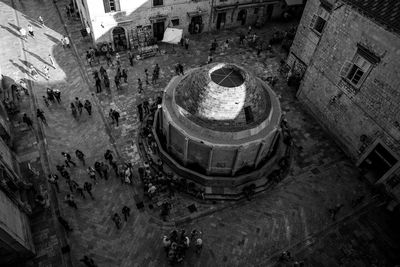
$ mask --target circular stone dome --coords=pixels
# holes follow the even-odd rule
[[[252,128],[269,117],[271,109],[271,100],[264,84],[248,72],[234,64],[222,63],[215,63],[196,69],[185,76],[177,86],[174,95],[174,99],[180,114],[201,127],[216,131],[225,131],[234,132]]]

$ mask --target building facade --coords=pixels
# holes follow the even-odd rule
[[[10,122],[2,103],[0,103],[0,266],[16,266],[17,262],[33,256],[35,252],[29,222],[29,214],[31,214],[31,210],[25,195],[25,189],[29,186],[22,178],[17,157],[14,152],[9,148],[11,136],[10,129]],[[7,90],[1,89],[2,94]]]
[[[217,30],[244,25],[262,25],[268,21],[282,16],[283,12],[301,6],[304,0],[262,0],[256,1],[250,0],[136,0],[73,0],[74,4],[77,8],[84,30],[86,27],[94,43],[111,43],[117,50],[130,49],[140,45],[137,40],[143,35],[148,38],[153,38],[157,41],[162,40],[164,31],[168,27],[183,29],[183,34],[197,34],[204,31]]]
[[[400,2],[396,0],[360,0],[356,1],[310,0],[307,4],[287,61],[292,71],[303,77],[297,94],[300,101],[304,103],[321,123],[334,137],[345,151],[358,165],[367,179],[374,183],[382,183],[393,196],[400,197],[400,25]]]

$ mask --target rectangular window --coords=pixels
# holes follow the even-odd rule
[[[325,27],[326,23],[329,18],[329,13],[325,8],[321,7],[320,7],[317,13],[313,15],[313,17],[310,24],[310,28],[314,30],[318,35],[321,35]]]
[[[162,6],[163,4],[163,0],[153,0],[153,6]]]
[[[340,74],[340,76],[354,86],[358,88],[362,83],[365,79],[369,72],[372,66],[371,62],[367,61],[367,60],[357,53],[354,57],[352,61],[346,61],[342,67]]]
[[[119,0],[103,0],[104,7],[105,13],[120,11],[120,4]]]
[[[171,22],[173,26],[179,26],[179,19],[172,19]]]

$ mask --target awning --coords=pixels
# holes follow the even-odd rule
[[[208,14],[206,13],[208,12],[201,10],[196,10],[198,11],[187,12],[187,15],[190,17],[200,16]]]
[[[168,17],[168,15],[155,15],[157,16],[153,16],[148,19],[152,22],[154,22],[163,21],[167,19]]]
[[[285,0],[285,1],[287,5],[288,6],[303,5],[303,0]]]
[[[233,9],[237,6],[235,5],[230,5],[228,6],[216,6],[215,9],[217,11],[223,11],[231,9]]]
[[[239,4],[238,8],[246,8],[255,7],[259,7],[271,4],[276,4],[281,2],[279,1],[269,1],[269,2],[253,3],[243,4]]]
[[[166,30],[165,30],[162,42],[173,44],[178,44],[182,38],[183,31],[182,29],[172,28],[166,28]]]

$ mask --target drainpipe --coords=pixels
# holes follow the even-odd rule
[[[212,20],[213,18],[213,14],[214,16],[213,12],[214,8],[213,10],[214,4],[214,0],[211,0],[211,7],[209,21],[208,31],[211,31],[211,25],[213,20]]]

